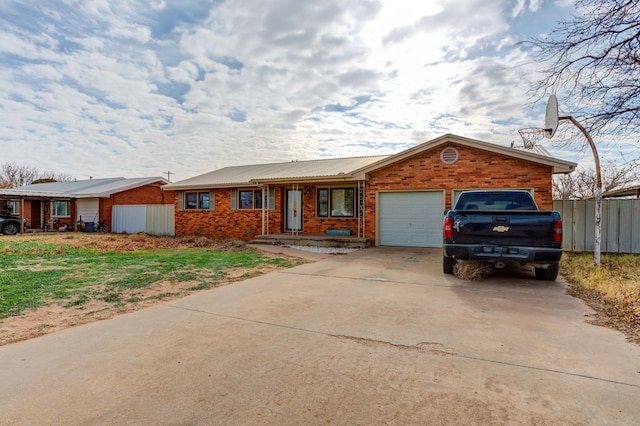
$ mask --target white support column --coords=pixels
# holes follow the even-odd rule
[[[357,220],[358,226],[358,238],[364,238],[366,233],[365,228],[366,223],[365,219],[366,213],[366,201],[365,182],[366,181],[362,180],[358,182],[358,195],[357,212],[358,216]]]
[[[269,185],[261,185],[262,193],[262,235],[269,235]]]
[[[292,186],[291,199],[288,204],[290,205],[291,217],[294,223],[290,224],[291,230],[292,235],[298,235],[299,231],[299,227],[297,224],[297,219],[301,213],[302,203],[300,199],[298,199],[299,184],[295,182]]]

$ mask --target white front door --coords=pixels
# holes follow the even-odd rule
[[[286,193],[287,194],[286,199],[287,197],[286,204],[287,208],[286,217],[286,229],[289,230],[298,231],[302,230],[302,190],[298,190],[288,189]]]

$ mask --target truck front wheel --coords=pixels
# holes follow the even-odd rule
[[[549,264],[548,268],[535,268],[535,275],[537,279],[542,280],[554,281],[557,278],[559,270],[559,262],[554,262]]]
[[[451,258],[445,257],[443,255],[443,272],[446,274],[453,274],[454,267],[456,263],[456,260]]]

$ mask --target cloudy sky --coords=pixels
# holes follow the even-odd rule
[[[366,155],[392,154],[448,132],[506,145],[512,141],[521,144],[517,129],[543,125],[544,100],[531,106],[530,84],[538,67],[516,43],[547,32],[573,12],[571,0],[323,0],[313,1],[291,0],[3,0],[0,4],[0,163],[10,162],[70,175],[77,178],[161,176],[170,170],[172,182],[230,165]],[[547,145],[554,155],[574,162],[590,161],[590,155]],[[616,155],[621,148],[602,146],[603,156]]]

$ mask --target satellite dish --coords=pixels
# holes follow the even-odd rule
[[[545,121],[545,137],[549,138],[553,138],[557,129],[559,123],[558,102],[556,96],[552,94],[549,98],[546,106]]]

